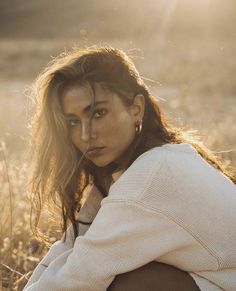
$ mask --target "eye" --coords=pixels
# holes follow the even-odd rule
[[[106,116],[107,110],[105,109],[98,109],[94,111],[93,116],[94,118],[98,119],[104,116],[105,114]]]
[[[71,127],[75,126],[80,123],[80,120],[76,119],[70,119],[72,120],[68,120],[68,125]]]

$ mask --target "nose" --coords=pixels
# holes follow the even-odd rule
[[[89,142],[90,140],[90,138],[96,138],[96,136],[93,132],[92,134],[92,126],[91,122],[86,122],[82,123],[82,125],[81,140],[84,142]]]

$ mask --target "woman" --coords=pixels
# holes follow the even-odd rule
[[[24,290],[137,290],[236,290],[236,197],[235,176],[229,172],[207,151],[182,131],[167,124],[160,110],[157,100],[151,95],[132,62],[123,51],[106,47],[93,47],[85,50],[78,50],[58,58],[41,74],[37,81],[38,110],[32,123],[35,167],[33,174],[31,191],[35,194],[34,201],[38,202],[36,227],[39,220],[42,201],[52,198],[60,200],[64,235],[62,240],[54,244],[35,270]]]

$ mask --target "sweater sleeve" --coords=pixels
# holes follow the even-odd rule
[[[38,291],[42,290],[55,291],[75,290],[80,291],[105,291],[109,286],[116,275],[130,271],[144,265],[173,250],[173,243],[168,234],[175,233],[175,248],[184,244],[185,235],[182,229],[162,214],[148,209],[144,206],[133,201],[110,201],[105,198],[99,211],[92,225],[85,235],[77,238],[73,248],[57,257],[44,272],[38,281],[24,290],[29,291]]]
[[[154,211],[145,206],[137,199],[145,190],[148,183],[153,180],[153,171],[156,172],[160,169],[162,158],[160,154],[154,161],[147,162],[145,153],[143,157],[139,157],[131,166],[126,173],[122,175],[110,190],[109,196],[103,199],[99,210],[90,227],[84,235],[76,238],[73,248],[67,250],[56,257],[49,265],[42,274],[38,280],[24,289],[26,291],[39,291],[43,290],[54,291],[76,290],[79,291],[105,291],[109,286],[116,275],[133,270],[154,260],[166,252],[170,251],[171,247],[170,240],[162,239],[174,232],[171,230],[177,226],[162,214]],[[132,184],[136,183],[136,193],[126,184],[127,182]]]

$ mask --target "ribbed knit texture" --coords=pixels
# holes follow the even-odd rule
[[[118,178],[110,188],[109,195],[104,199],[94,186],[79,214],[81,220],[85,222],[93,222],[90,226],[79,224],[80,232],[73,246],[73,235],[71,227],[68,231],[68,235],[65,244],[61,241],[55,243],[37,267],[24,290],[73,291],[105,291],[116,275],[133,270],[154,260],[172,265],[189,272],[202,291],[215,291],[219,290],[236,291],[236,186],[225,176],[206,162],[189,144],[174,144],[154,148],[144,153]]]

